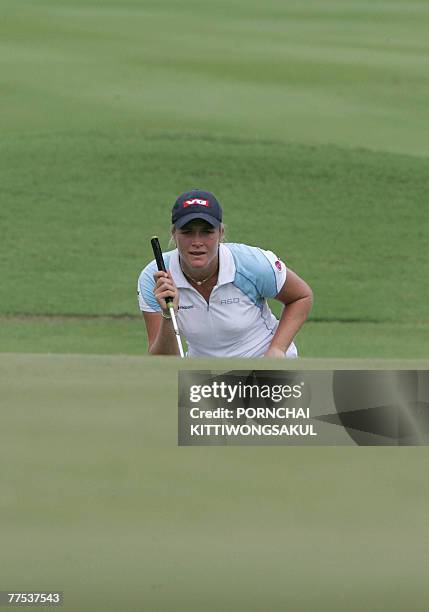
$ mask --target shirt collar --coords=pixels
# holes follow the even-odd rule
[[[230,250],[226,245],[221,243],[219,246],[219,264],[218,285],[221,285],[233,282],[235,277],[236,269],[234,259]]]
[[[218,286],[233,282],[236,270],[234,259],[230,251],[226,245],[221,243],[219,246],[219,271],[217,284]],[[175,283],[178,288],[193,288],[184,275],[181,269],[180,264],[178,251],[176,248],[171,254],[169,265],[169,268]]]

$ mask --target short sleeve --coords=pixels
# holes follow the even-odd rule
[[[233,256],[236,268],[236,273],[234,284],[242,290],[255,304],[260,305],[265,298],[271,298],[276,296],[282,288],[285,282],[287,273],[287,269],[284,263],[272,252],[255,247],[242,244],[231,243],[227,245]]]
[[[286,265],[271,251],[259,249],[266,259],[268,260],[270,268],[270,272],[267,271],[261,275],[261,287],[260,285],[261,294],[265,297],[275,297],[281,290],[286,280],[287,272]]]
[[[155,280],[153,275],[157,270],[156,262],[153,259],[143,270],[139,276],[137,286],[138,304],[141,311],[148,312],[161,312],[161,309],[155,297],[153,292],[155,285]]]

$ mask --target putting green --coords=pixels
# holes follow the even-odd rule
[[[426,544],[422,533],[427,523],[428,488],[425,468],[429,451],[424,448],[300,448],[176,447],[177,368],[195,365],[172,358],[42,355],[0,355],[1,403],[1,455],[4,468],[1,482],[2,544],[0,551],[3,589],[56,589],[65,591],[65,610],[143,610],[230,611],[292,610],[361,611],[363,607],[393,611],[418,610],[429,594],[426,572]],[[255,365],[248,360],[220,364],[240,368]],[[198,368],[216,368],[214,360],[198,362]],[[318,361],[319,367],[336,367],[339,363]],[[300,362],[300,366],[314,368],[317,362]]]

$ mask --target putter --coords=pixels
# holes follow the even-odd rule
[[[180,356],[182,358],[184,358],[184,353],[179,330],[178,328],[177,321],[173,305],[173,299],[170,297],[166,297],[165,300],[169,309],[173,327],[175,334]],[[151,243],[155,259],[157,264],[158,270],[166,272],[166,269],[158,237],[154,235],[151,239]]]

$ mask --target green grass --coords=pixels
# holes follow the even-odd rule
[[[55,0],[13,2],[4,0],[0,8],[1,93],[2,101],[0,152],[2,190],[0,260],[0,315],[28,315],[18,325],[2,318],[0,350],[41,350],[42,345],[63,352],[87,351],[93,338],[93,352],[136,351],[141,337],[133,338],[129,321],[111,323],[92,317],[137,315],[135,284],[138,273],[151,257],[148,237],[158,233],[165,248],[168,240],[170,207],[177,193],[194,186],[214,190],[224,205],[228,239],[271,248],[310,283],[315,292],[314,339],[304,336],[305,356],[351,355],[422,355],[420,332],[427,333],[428,264],[425,228],[429,220],[425,202],[429,179],[427,135],[429,79],[426,69],[429,48],[426,35],[429,8],[425,2],[306,2],[270,0],[266,3],[237,1],[119,1]],[[80,316],[81,320],[45,326],[46,339],[33,315]],[[371,329],[378,329],[376,347]]]
[[[125,355],[145,355],[147,350],[147,340],[144,323],[139,315],[135,318],[114,319],[104,318],[86,319],[53,317],[31,318],[1,318],[1,352],[12,353],[63,353],[66,348],[69,353],[108,355],[120,354]],[[428,358],[429,332],[429,324],[401,323],[370,323],[320,322],[309,321],[302,329],[295,340],[301,357],[315,356],[319,358],[339,358],[348,360],[354,358],[423,359]]]
[[[0,247],[2,270],[1,311],[9,315],[137,315],[135,284],[139,271],[151,258],[149,236],[159,234],[165,249],[168,241],[170,207],[176,194],[189,186],[201,185],[218,193],[224,205],[228,240],[248,242],[273,250],[308,281],[316,294],[312,320],[325,323],[347,322],[416,325],[416,330],[428,325],[427,313],[429,261],[425,255],[428,211],[422,204],[429,182],[429,168],[424,158],[322,147],[188,137],[93,132],[90,138],[68,133],[3,138],[3,190],[6,196],[1,218],[5,239]],[[306,356],[326,356],[317,341],[308,343]],[[419,338],[412,333],[406,342],[421,355]],[[395,357],[396,341],[386,343],[385,357]],[[75,350],[76,342],[69,343],[65,334],[60,352]],[[102,352],[111,352],[116,343],[113,324],[110,348],[107,343]],[[36,327],[31,351],[39,351]],[[375,356],[369,342],[368,357]]]
[[[428,597],[426,547],[428,489],[425,448],[177,448],[177,369],[283,367],[291,364],[263,360],[232,362],[141,357],[147,342],[136,302],[136,276],[151,256],[148,238],[156,233],[167,246],[170,207],[177,193],[194,186],[214,190],[224,206],[228,238],[272,249],[311,284],[315,293],[314,313],[297,338],[301,354],[319,360],[299,360],[299,367],[427,367],[429,340],[427,230],[429,83],[428,3],[421,0],[307,0],[102,0],[2,0],[0,4],[0,184],[0,352],[0,372],[1,548],[1,589],[63,589],[66,611],[245,611],[423,610]]]
[[[425,254],[425,228],[429,214],[421,202],[429,185],[429,170],[426,160],[402,156],[343,150],[331,147],[311,148],[306,146],[161,137],[149,139],[137,134],[92,134],[90,138],[69,134],[3,139],[4,164],[3,175],[4,206],[1,215],[6,238],[1,248],[4,271],[1,299],[3,313],[76,314],[136,314],[135,284],[138,273],[151,257],[149,237],[157,232],[167,249],[170,209],[175,195],[187,185],[202,184],[220,194],[224,207],[229,241],[248,241],[276,251],[313,285],[317,297],[314,315],[325,319],[359,319],[379,320],[426,316],[426,305],[416,298],[426,289],[420,279],[427,277],[429,264]]]
[[[177,448],[177,359],[158,360],[148,357],[127,357],[0,355],[0,377],[2,381],[0,448],[2,462],[1,509],[4,530],[0,552],[2,589],[63,589],[66,611],[144,610],[231,611],[293,610],[360,611],[364,608],[395,611],[420,610],[429,595],[425,563],[428,492],[426,472],[427,452],[426,448],[251,448],[233,447]],[[220,362],[202,360],[201,368],[216,369]],[[255,367],[255,361],[240,360],[237,368]]]
[[[425,130],[428,118],[427,100],[429,92],[427,24],[429,19],[428,2],[337,0],[322,3],[318,0],[272,0],[262,3],[257,0],[181,0],[120,0],[95,1],[83,0],[20,0],[2,0],[0,30],[2,65],[2,133],[72,129],[86,134],[94,128],[144,129],[258,138],[278,138],[289,141],[362,147],[427,155],[429,151]]]

